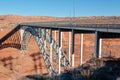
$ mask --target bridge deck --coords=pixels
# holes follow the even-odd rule
[[[22,26],[27,26],[42,27],[49,28],[58,29],[58,27],[62,29],[66,29],[69,30],[73,29],[78,30],[93,31],[94,33],[94,31],[107,32],[120,33],[120,24],[101,24],[99,23],[95,24],[91,24],[89,23],[83,24],[78,21],[74,22],[68,21],[55,21],[57,22],[50,21],[52,22],[48,21],[50,22],[29,22],[19,24]]]

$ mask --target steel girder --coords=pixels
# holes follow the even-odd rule
[[[51,35],[44,29],[46,28],[38,28],[27,26],[27,27],[23,29],[25,29],[23,34],[23,38],[21,42],[21,48],[22,50],[26,50],[29,43],[29,42],[31,35],[34,36],[35,40],[36,41],[39,48],[43,56],[44,61],[46,65],[46,67],[49,73],[49,75],[53,76],[58,75],[58,67],[58,62],[57,62],[56,63],[57,65],[53,65],[53,63],[55,63],[56,60],[57,61],[58,61],[59,48],[58,44],[55,40],[54,38],[50,38],[53,36],[49,36]],[[62,48],[60,49],[61,55],[61,68],[62,66],[65,70],[66,68],[71,66],[71,64],[68,59],[65,53],[62,49]],[[49,53],[51,52],[47,52],[46,48],[44,47],[48,46],[44,44],[47,44],[43,41],[46,40],[46,42],[50,44],[50,39],[52,39],[52,47],[55,54],[52,55],[53,59],[51,60],[50,59],[50,55]],[[52,62],[50,61],[54,61]]]

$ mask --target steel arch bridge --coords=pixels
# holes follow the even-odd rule
[[[120,24],[114,24],[116,25],[108,24],[85,24],[75,23],[71,23],[67,21],[58,21],[57,23],[53,22],[40,22],[22,23],[20,24],[9,33],[0,40],[0,49],[7,47],[14,47],[23,51],[26,50],[27,50],[30,38],[33,36],[43,56],[44,61],[47,69],[48,69],[49,75],[56,75],[60,74],[62,66],[65,70],[66,69],[70,67],[74,66],[74,40],[75,34],[82,34],[82,36],[83,37],[84,32],[85,33],[95,34],[95,55],[97,58],[101,58],[101,52],[102,38],[120,38]],[[72,33],[71,38],[72,36],[72,42],[71,40],[72,46],[69,45],[69,49],[72,49],[72,52],[69,54],[72,54],[72,61],[70,61],[70,59],[66,54],[62,48],[62,32],[70,32]],[[57,30],[59,31],[58,38],[59,36],[59,41],[57,42],[52,35],[52,31],[54,31]],[[82,44],[81,44],[81,65],[82,63],[82,48],[83,50]],[[84,38],[82,38],[81,39],[81,43],[82,43],[83,40],[82,39]],[[6,45],[6,43],[9,43],[9,45]],[[48,43],[49,45],[49,46],[47,45]],[[19,33],[21,34],[18,34]]]

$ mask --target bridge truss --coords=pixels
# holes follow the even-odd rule
[[[69,68],[71,65],[71,64],[68,59],[66,55],[65,54],[65,53],[60,46],[55,40],[56,39],[52,38],[52,29],[50,29],[50,33],[47,32],[45,28],[36,28],[28,26],[26,27],[27,26],[22,26],[21,30],[22,29],[24,31],[21,42],[21,50],[26,50],[28,46],[29,42],[31,36],[34,36],[34,38],[43,56],[45,64],[46,64],[46,68],[47,68],[50,75],[58,75],[60,72],[60,67],[63,67],[65,69]],[[50,44],[50,46],[45,44],[48,44],[46,43]]]

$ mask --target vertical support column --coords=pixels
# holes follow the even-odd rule
[[[52,28],[50,28],[50,61],[52,66],[53,66],[52,61],[52,48],[53,44],[52,39]],[[52,76],[52,68],[51,66],[51,71],[50,75]]]
[[[59,71],[58,73],[60,74],[61,72],[61,48],[62,44],[61,46],[62,42],[61,44],[62,40],[61,29],[59,29],[59,69],[58,67]]]
[[[42,36],[42,32],[40,27],[39,29],[39,38],[43,37]]]
[[[52,39],[52,28],[50,28],[50,60],[52,64],[52,48],[53,44]]]
[[[41,35],[41,28],[38,28],[38,45],[40,45]]]
[[[99,48],[100,38],[100,34],[97,30],[95,33],[95,57],[98,58],[99,58]]]
[[[99,58],[101,58],[102,50],[102,38],[100,38],[99,47]]]
[[[74,67],[74,30],[72,28],[72,67]]]
[[[46,52],[46,29],[44,27],[44,46]]]
[[[23,25],[20,29],[20,42],[21,48],[20,53],[22,53],[22,43],[24,31]]]
[[[62,38],[63,32],[61,30],[61,45],[60,43],[61,47],[62,49]]]
[[[42,28],[39,28],[39,47],[41,47],[42,41],[42,36],[43,32],[42,34]]]
[[[82,65],[82,63],[83,57],[82,59],[83,55],[83,34],[81,34],[81,39],[80,37],[81,41],[80,39],[81,43],[80,48],[80,65]]]
[[[37,36],[35,36],[35,38],[38,44],[39,42],[39,35]],[[38,34],[39,32],[39,28],[34,28],[34,29]]]
[[[42,37],[44,33],[43,32],[41,27],[40,30],[40,34],[39,32],[41,43],[42,41]]]
[[[71,32],[69,32],[69,36],[68,39],[69,41],[68,40],[69,48],[69,63],[71,60]]]
[[[44,43],[44,28],[41,28],[41,42]]]
[[[55,37],[55,42],[56,40],[56,30],[54,31],[55,35],[54,33]]]
[[[23,35],[24,31],[21,27],[20,32],[20,36],[21,40],[20,43],[21,43],[23,39]]]

